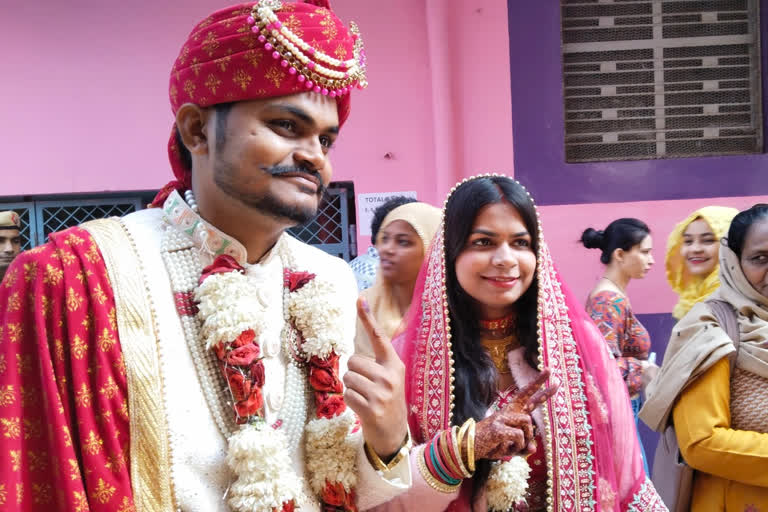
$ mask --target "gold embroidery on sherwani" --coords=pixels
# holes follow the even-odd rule
[[[83,227],[89,232],[101,251],[115,297],[117,329],[125,364],[128,389],[128,402],[121,403],[120,414],[128,417],[130,424],[130,461],[131,483],[136,512],[171,512],[176,509],[170,477],[170,451],[165,406],[163,400],[163,387],[157,346],[158,342],[153,314],[148,302],[145,280],[137,250],[123,224],[114,218],[87,222]],[[119,508],[117,502],[111,505],[122,511],[131,511],[130,502],[124,500]],[[100,498],[107,498],[108,488],[101,490]],[[107,502],[113,497],[109,494]]]

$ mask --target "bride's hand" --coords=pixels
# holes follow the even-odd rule
[[[550,398],[558,388],[557,384],[544,389],[540,389],[550,376],[550,372],[546,367],[535,380],[516,393],[510,403],[490,416],[477,423],[475,439],[475,460],[486,459],[496,460],[520,454],[526,454],[533,451],[533,424],[531,416],[531,412]]]

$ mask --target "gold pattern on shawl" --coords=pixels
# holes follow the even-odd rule
[[[40,395],[36,387],[28,387],[20,386],[21,398],[22,407],[30,407],[36,405],[40,403]]]
[[[136,509],[128,497],[123,497],[122,503],[120,509],[119,507],[118,512],[136,512]]]
[[[100,436],[92,430],[89,433],[88,437],[84,444],[84,449],[88,454],[92,455],[96,455],[100,453],[102,449],[103,445],[103,441]]]
[[[198,30],[202,29],[207,27],[213,23],[213,17],[210,16],[198,24]]]
[[[43,429],[42,425],[41,420],[37,419],[35,420],[25,419],[23,420],[24,430],[24,439],[27,440],[34,439],[38,439],[42,438]]]
[[[16,354],[17,364],[17,369],[18,373],[22,376],[26,374],[31,371],[33,362],[31,354],[21,355],[23,354]]]
[[[26,282],[30,282],[36,279],[38,267],[37,262],[38,261],[34,261],[29,263],[24,263],[24,278]]]
[[[92,264],[96,264],[100,259],[100,255],[97,246],[93,243],[89,248],[85,254],[86,259]]]
[[[69,428],[67,425],[62,425],[62,430],[64,437],[65,446],[67,447],[72,446],[72,442],[71,435]]]
[[[19,296],[19,292],[15,290],[8,298],[6,313],[10,313],[18,311],[21,307],[21,300]]]
[[[11,271],[6,274],[2,284],[7,288],[12,288],[15,284],[18,278],[18,268],[14,267]]]
[[[297,18],[295,14],[291,14],[286,21],[283,22],[283,26],[284,26],[288,29],[294,34],[300,38],[303,37],[304,33],[301,20]]]
[[[80,390],[76,392],[75,397],[76,404],[81,407],[86,408],[90,407],[92,400],[93,396],[90,390],[87,385],[83,383]]]
[[[115,370],[121,377],[125,377],[126,375],[126,369],[124,359],[121,353],[118,357],[117,361],[113,362],[113,366]]]
[[[63,270],[57,268],[48,263],[45,270],[43,281],[44,284],[55,286],[59,284],[63,278]]]
[[[190,100],[194,99],[194,94],[196,86],[194,82],[191,80],[186,80],[184,84],[184,90],[187,95],[188,95]]]
[[[317,10],[318,14],[323,15],[323,19],[318,23],[322,28],[323,26],[322,33],[326,37],[326,41],[330,41],[336,37],[338,32],[336,25],[330,13],[326,10],[322,9],[325,14],[324,14]]]
[[[56,361],[64,363],[64,348],[63,343],[61,339],[54,339],[54,353]]]
[[[74,338],[74,341],[72,345],[71,351],[75,358],[79,360],[83,358],[87,351],[87,345],[80,336],[76,334]]]
[[[23,500],[23,492],[24,486],[23,488],[23,483],[17,483],[16,486],[16,501],[17,505],[21,504]]]
[[[7,491],[5,488],[5,484],[0,483],[0,505],[4,505],[6,503],[7,499]]]
[[[252,80],[252,78],[247,72],[242,69],[238,69],[235,73],[233,77],[233,81],[242,88],[243,91],[245,91]]]
[[[81,283],[84,287],[86,285],[87,279],[85,272],[81,271],[77,273],[76,277]]]
[[[112,498],[116,490],[116,488],[106,482],[101,478],[99,478],[98,483],[96,489],[93,494],[97,501],[102,504],[107,504]]]
[[[29,467],[31,471],[41,471],[46,469],[48,465],[48,455],[46,451],[37,452],[30,449],[27,453]]]
[[[80,245],[84,243],[85,241],[84,239],[73,233],[70,233],[66,238],[64,241],[64,244],[69,245]]]
[[[129,419],[129,414],[127,401],[124,398],[118,411],[118,412],[125,420]]]
[[[78,310],[82,305],[85,300],[79,293],[75,292],[73,288],[70,286],[67,292],[66,305],[69,312],[72,313]]]
[[[51,302],[49,298],[47,296],[43,295],[42,297],[41,295],[41,306],[42,312],[45,317],[49,316],[51,309]]]
[[[223,83],[218,77],[213,74],[209,74],[205,82],[205,86],[214,94],[216,94],[216,89]]]
[[[114,337],[107,328],[104,328],[102,334],[98,338],[98,342],[99,349],[103,352],[108,352],[113,348],[116,343],[116,341]]]
[[[100,283],[97,283],[96,287],[94,288],[93,288],[92,292],[97,302],[101,305],[103,305],[107,300],[107,296],[104,292],[102,288]]]
[[[178,90],[176,86],[172,85],[170,89],[169,93],[171,97],[173,105],[174,104],[176,104],[178,95]]]
[[[192,65],[190,66],[196,77],[198,77],[199,76],[202,65],[197,57],[194,57],[192,61]],[[174,104],[176,100],[175,95],[177,92],[174,85],[173,93],[174,95]]]
[[[115,332],[118,330],[116,316],[116,311],[115,307],[111,307],[109,313],[108,311],[108,316],[110,324],[110,326],[113,332]],[[122,359],[122,354],[121,357]]]
[[[49,248],[48,244],[44,244],[46,245],[41,245],[27,251],[27,254],[33,255],[42,253],[44,251]]]
[[[4,387],[0,387],[0,407],[6,407],[16,402],[17,396],[14,390],[14,386],[9,384]]]
[[[259,49],[252,49],[247,51],[246,51],[244,55],[244,59],[252,65],[256,69],[259,67],[260,63],[263,58],[263,52]]]
[[[85,329],[86,333],[90,333],[91,329],[93,325],[93,312],[89,310],[86,314],[81,323],[82,327]]]
[[[3,436],[10,439],[19,439],[21,436],[21,421],[20,417],[12,417],[8,418],[0,418],[0,425],[2,428]]]
[[[119,389],[113,378],[109,376],[107,382],[98,392],[106,398],[110,399],[114,398],[118,393]]]
[[[105,467],[114,473],[119,473],[126,465],[125,459],[122,454],[118,454],[113,456],[108,457],[105,463]]]
[[[286,76],[285,73],[276,66],[274,66],[269,69],[265,75],[265,79],[266,78],[274,83],[275,87],[279,89],[283,80]]]
[[[213,57],[213,55],[220,46],[219,42],[214,31],[209,31],[206,35],[201,45],[202,49],[207,53],[209,57]]]
[[[56,253],[61,262],[65,265],[68,266],[74,263],[77,259],[75,255],[71,252],[67,250],[63,249],[56,249]]]
[[[89,508],[88,502],[84,490],[83,492],[77,491],[73,491],[74,503],[75,508],[75,512],[88,512]]]
[[[46,483],[41,484],[37,484],[33,483],[32,488],[33,502],[36,504],[46,505],[51,503],[53,496],[52,497],[53,490],[51,485]]]
[[[21,465],[21,450],[10,450],[11,464],[12,471],[16,472],[20,471]]]
[[[81,475],[80,469],[78,463],[75,459],[70,458],[68,460],[70,475],[71,480],[75,481],[80,479]]]

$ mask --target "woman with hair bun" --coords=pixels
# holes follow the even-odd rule
[[[636,421],[638,412],[642,404],[641,392],[657,373],[659,367],[649,360],[651,342],[648,332],[633,313],[626,290],[631,279],[643,279],[655,261],[652,255],[652,240],[649,227],[643,222],[633,218],[622,218],[612,222],[603,230],[585,229],[580,240],[587,249],[601,249],[600,261],[605,265],[605,272],[590,293],[586,305],[586,310],[602,333],[617,362],[620,372],[629,392]],[[649,473],[644,452],[641,449],[647,475]]]

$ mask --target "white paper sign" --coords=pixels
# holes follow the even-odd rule
[[[393,196],[404,196],[417,199],[417,191],[406,191],[404,192],[389,192],[361,194],[357,194],[357,204],[358,210],[357,219],[358,229],[361,236],[371,236],[371,224],[375,210]]]

